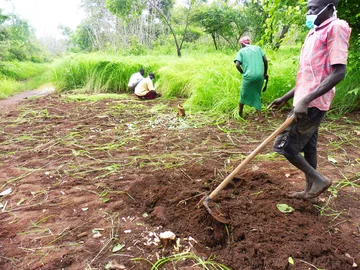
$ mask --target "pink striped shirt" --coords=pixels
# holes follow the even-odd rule
[[[349,41],[351,30],[346,22],[335,17],[331,17],[325,21],[318,27],[316,27],[309,32],[306,38],[301,51],[300,58],[299,69],[297,74],[293,104],[294,106],[304,97],[313,91],[315,91],[320,84],[332,71],[332,65],[339,64],[347,64]],[[313,100],[309,105],[309,107],[316,107],[320,110],[324,111],[328,111],[335,93],[335,87],[323,95]]]

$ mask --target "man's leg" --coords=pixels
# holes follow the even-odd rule
[[[148,100],[154,99],[158,97],[158,94],[155,92],[157,91],[151,90],[143,97]]]
[[[291,164],[292,164],[303,172],[304,172],[308,184],[307,188],[310,190],[306,193],[304,193],[304,199],[314,198],[318,196],[327,189],[331,185],[331,181],[329,179],[318,172],[316,170],[312,165],[316,165],[316,159],[311,155],[306,158],[312,163],[311,165],[300,153],[295,156],[285,156]]]
[[[312,186],[312,181],[311,183],[310,178],[306,173],[305,175],[305,179],[306,181],[304,190],[300,192],[294,192],[288,195],[292,198],[304,199],[307,193],[309,193],[310,190]],[[308,164],[316,170],[317,166],[317,153],[311,153],[305,152],[304,155],[305,160],[309,163]]]

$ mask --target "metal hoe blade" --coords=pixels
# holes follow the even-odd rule
[[[203,204],[209,213],[213,216],[215,220],[219,221],[221,223],[228,224],[230,223],[230,219],[225,216],[221,211],[219,206],[214,203],[209,197],[206,197],[203,202]]]

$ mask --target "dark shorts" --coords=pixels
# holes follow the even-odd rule
[[[151,100],[152,99],[158,98],[160,96],[156,91],[152,90],[151,90],[144,96],[138,96],[139,99]]]
[[[326,111],[322,111],[314,107],[308,109],[308,114],[298,121],[294,123],[288,127],[281,133],[276,137],[273,148],[275,152],[288,156],[292,157],[297,155],[301,152],[312,153],[316,153],[317,149],[317,145],[318,129],[322,120],[326,113]],[[293,110],[289,115],[290,117],[293,113]]]

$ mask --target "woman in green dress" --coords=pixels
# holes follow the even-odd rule
[[[238,52],[234,61],[236,65],[237,70],[242,74],[243,78],[241,87],[240,91],[239,112],[240,117],[243,117],[243,109],[244,105],[248,105],[255,108],[257,112],[258,116],[257,120],[263,121],[263,117],[261,113],[261,90],[264,83],[264,79],[268,79],[267,71],[268,69],[268,62],[266,58],[265,54],[260,47],[250,44],[250,38],[247,36],[243,36],[239,41],[241,48]]]

